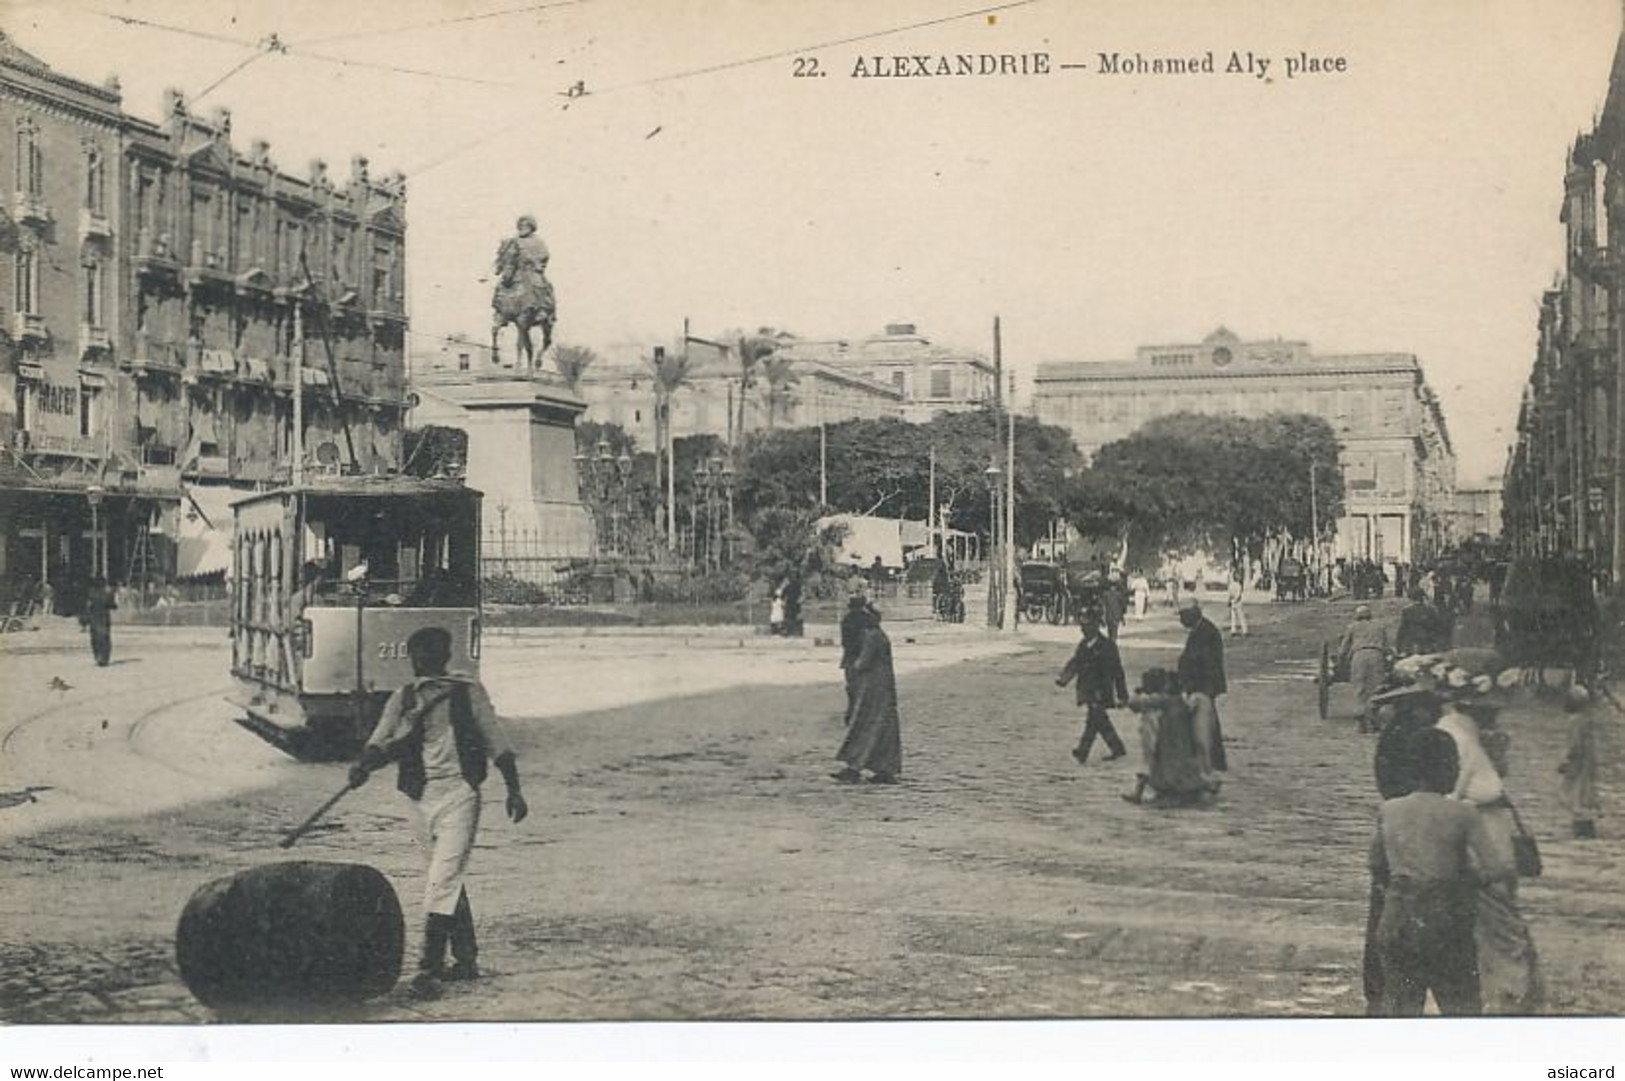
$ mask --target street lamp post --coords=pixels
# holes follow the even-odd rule
[[[106,578],[106,553],[100,526],[100,509],[105,493],[101,485],[91,485],[85,490],[91,514],[92,576]]]
[[[627,451],[615,456],[606,437],[601,437],[591,455],[579,452],[574,456],[580,482],[592,495],[596,546],[614,555],[620,552],[620,520],[622,499],[630,500],[629,483],[632,461]]]

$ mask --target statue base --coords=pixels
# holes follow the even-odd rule
[[[483,492],[482,555],[487,576],[506,573],[527,581],[548,582],[561,564],[595,556],[595,527],[589,509],[580,501],[574,426],[587,405],[555,375],[534,370],[485,370],[480,372],[435,370],[413,376],[419,401],[410,414],[411,424],[451,426],[467,432],[469,445],[465,483]]]

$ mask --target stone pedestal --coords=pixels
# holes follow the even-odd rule
[[[463,429],[469,438],[466,484],[483,492],[483,555],[488,574],[510,573],[522,579],[543,580],[565,560],[589,558],[594,554],[594,522],[579,496],[574,425],[587,404],[551,373],[441,371],[417,374],[413,385],[418,397],[409,421],[415,426],[437,425]]]

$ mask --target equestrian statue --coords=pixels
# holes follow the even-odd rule
[[[536,220],[526,214],[517,220],[517,235],[503,240],[497,253],[495,270],[499,280],[493,294],[492,357],[500,363],[499,333],[506,324],[513,323],[517,336],[516,361],[521,360],[526,369],[536,369],[552,343],[552,331],[557,316],[554,290],[545,273],[550,253],[536,230]],[[535,325],[542,329],[541,352],[534,352],[530,332]]]

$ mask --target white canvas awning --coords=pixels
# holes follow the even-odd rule
[[[181,503],[177,533],[177,578],[184,579],[201,577],[230,570],[234,530],[231,503],[249,494],[239,489],[222,486],[190,485],[184,488],[185,496]]]

